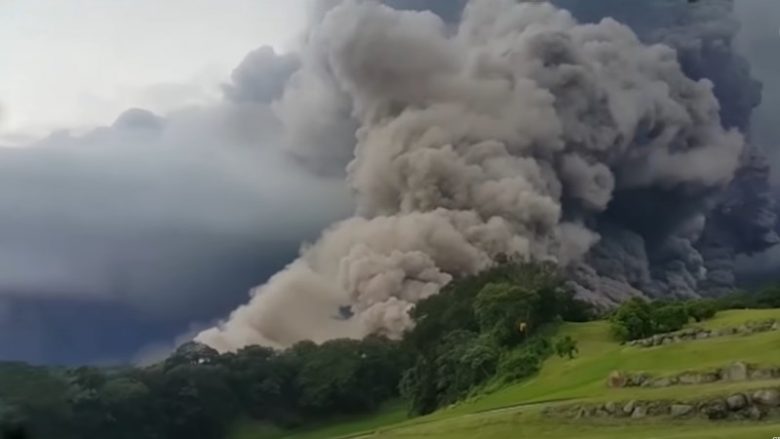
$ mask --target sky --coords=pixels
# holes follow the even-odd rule
[[[218,86],[249,51],[261,45],[269,45],[281,50],[289,47],[305,22],[303,2],[279,0],[68,0],[0,0],[0,100],[3,110],[0,125],[0,139],[14,137],[42,135],[55,129],[82,129],[111,122],[125,108],[140,107],[159,112],[165,112],[185,104],[209,101],[218,97]]]
[[[279,149],[267,102],[250,102],[267,84],[252,84],[253,69],[263,67],[264,56],[290,49],[299,37],[306,19],[304,3],[281,0],[73,0],[0,0],[0,289],[0,360],[24,360],[40,363],[110,363],[152,360],[245,300],[251,290],[294,258],[302,242],[315,238],[319,229],[350,212],[349,198],[340,179],[320,179],[295,164]]]
[[[340,178],[308,173],[282,150],[269,101],[278,84],[252,82],[257,70],[284,77],[293,64],[274,55],[294,49],[307,18],[303,0],[0,0],[0,360],[24,360],[39,363],[88,363],[150,362],[245,301],[251,289],[293,260],[301,243],[314,239],[323,227],[351,213],[349,196]],[[780,163],[780,146],[770,142],[780,137],[776,122],[780,101],[780,0],[737,0],[737,13],[743,24],[738,47],[750,60],[756,76],[765,82],[764,101],[755,116],[752,136]]]

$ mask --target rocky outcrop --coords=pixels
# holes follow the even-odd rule
[[[677,385],[690,385],[703,384],[721,381],[739,382],[740,381],[757,380],[780,379],[780,366],[763,367],[742,362],[735,362],[716,370],[688,371],[674,375],[657,377],[644,372],[630,373],[619,371],[612,371],[607,378],[607,385],[612,388],[633,387],[648,387],[652,388],[667,387]]]
[[[772,331],[777,331],[780,326],[775,318],[756,322],[748,322],[737,327],[732,327],[713,330],[696,327],[673,332],[655,335],[647,338],[630,341],[626,345],[645,348],[665,345],[676,343],[707,339],[717,337],[736,335],[749,335],[757,333]]]
[[[551,406],[544,409],[543,415],[550,417],[574,418],[578,419],[589,418],[623,418],[631,420],[641,420],[645,418],[701,418],[711,420],[731,420],[736,421],[743,420],[780,419],[780,388],[768,388],[750,392],[736,393],[699,400],[685,401],[656,400],[646,401],[639,400],[623,401],[610,401],[603,404],[582,404]]]

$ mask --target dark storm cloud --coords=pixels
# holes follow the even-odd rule
[[[737,41],[737,49],[749,60],[753,75],[763,83],[763,90],[761,103],[753,113],[750,132],[752,141],[763,148],[767,155],[772,169],[773,195],[776,199],[780,198],[780,191],[777,186],[780,178],[780,126],[777,122],[780,111],[780,38],[780,2],[772,0],[735,0],[735,12],[742,25]],[[740,281],[749,286],[778,281],[777,273],[780,268],[780,247],[775,247],[757,255],[749,255],[739,258],[736,265]]]
[[[171,339],[196,321],[208,322],[246,298],[250,288],[292,260],[301,242],[314,237],[317,231],[350,210],[342,181],[314,176],[292,162],[280,145],[280,125],[268,103],[283,85],[291,60],[264,48],[252,53],[235,71],[231,82],[225,85],[226,100],[209,106],[185,109],[162,117],[141,109],[131,109],[119,116],[114,124],[77,136],[62,131],[23,147],[0,149],[0,307],[0,331],[18,341],[0,340],[0,358],[25,358],[40,361],[71,361],[95,358],[104,351],[119,359],[148,343],[153,333]],[[126,315],[125,331],[138,331],[139,337],[125,337],[108,327],[105,320],[92,318],[102,310],[109,314]],[[68,337],[66,354],[56,345],[61,337]],[[106,349],[112,339],[117,345]]]
[[[769,155],[773,163],[780,163],[780,126],[777,121],[780,110],[780,54],[780,2],[773,0],[737,0],[735,4],[735,12],[742,25],[737,42],[738,49],[749,60],[753,73],[763,84],[763,93],[761,105],[754,111],[751,132],[754,141],[762,145]],[[774,182],[778,182],[778,176],[775,171]]]

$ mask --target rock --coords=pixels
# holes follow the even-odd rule
[[[645,407],[641,406],[636,406],[632,412],[631,417],[635,419],[639,419],[643,418],[647,416],[647,410]]]
[[[654,388],[667,387],[672,386],[674,383],[672,379],[668,377],[662,377],[647,382],[644,384],[647,384],[647,387],[656,387]]]
[[[705,339],[710,337],[710,333],[706,332],[700,332],[696,335],[696,339],[701,340],[701,339]]]
[[[636,406],[636,400],[632,400],[630,401],[624,405],[623,410],[624,414],[628,415],[633,413],[634,410]]]
[[[727,405],[729,409],[733,411],[737,411],[742,409],[746,407],[748,403],[746,396],[742,394],[736,394],[729,396],[726,400]]]
[[[609,402],[605,403],[603,407],[604,411],[611,415],[616,413],[618,409],[617,404],[614,402]]]
[[[669,402],[665,401],[656,401],[650,403],[647,407],[647,412],[648,416],[664,416],[670,414],[670,407]]]
[[[748,379],[748,366],[743,362],[735,362],[727,367],[722,371],[722,375],[725,380],[734,381],[744,381]]]
[[[766,406],[773,407],[780,406],[780,391],[773,389],[769,389],[765,390],[760,390],[754,393],[752,397],[754,402]]]
[[[628,381],[628,377],[623,372],[619,371],[613,371],[608,375],[607,383],[608,387],[613,388],[620,388],[625,387]]]
[[[713,382],[718,381],[718,375],[713,373],[702,373],[689,372],[681,374],[677,378],[679,384],[687,385],[709,383]]]
[[[780,329],[780,323],[779,323],[776,321],[771,325],[770,330],[772,331],[776,331]]]
[[[760,420],[764,417],[764,413],[760,408],[755,406],[751,406],[747,411],[746,415],[749,419],[756,420],[756,421]]]
[[[651,379],[651,376],[645,373],[640,373],[635,375],[634,375],[631,380],[631,384],[634,386],[638,387],[643,385],[643,384]]]
[[[749,376],[749,380],[766,380],[774,378],[773,369],[755,369],[750,371]]]
[[[674,342],[672,338],[668,337],[664,337],[662,343],[664,345],[668,345],[673,343]]]
[[[685,404],[673,404],[670,408],[670,414],[674,417],[680,417],[685,416],[689,414],[693,411],[693,406]]]
[[[726,403],[722,400],[716,399],[705,404],[702,408],[702,413],[706,415],[708,419],[712,420],[716,420],[725,419],[728,415],[728,407]]]

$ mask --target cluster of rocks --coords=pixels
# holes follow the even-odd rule
[[[734,335],[748,335],[762,332],[775,331],[780,330],[780,323],[775,319],[762,320],[764,321],[748,322],[739,326],[713,330],[696,327],[668,333],[661,334],[657,334],[651,337],[631,341],[627,343],[629,346],[644,347],[651,347],[683,342],[706,339],[716,337]]]
[[[780,366],[762,367],[742,362],[736,362],[716,370],[696,371],[687,371],[675,375],[658,377],[643,372],[629,373],[618,371],[611,372],[607,379],[607,385],[612,388],[635,387],[649,387],[654,388],[678,385],[689,385],[702,384],[723,381],[736,381],[780,379]]]
[[[748,393],[736,393],[723,397],[708,398],[703,400],[682,402],[666,400],[650,401],[640,401],[636,400],[617,402],[612,401],[604,404],[590,404],[555,406],[546,407],[542,412],[546,416],[576,419],[589,418],[616,418],[639,419],[650,417],[692,418],[697,417],[712,420],[760,420],[768,418],[780,418],[780,390],[773,388],[759,390]]]

